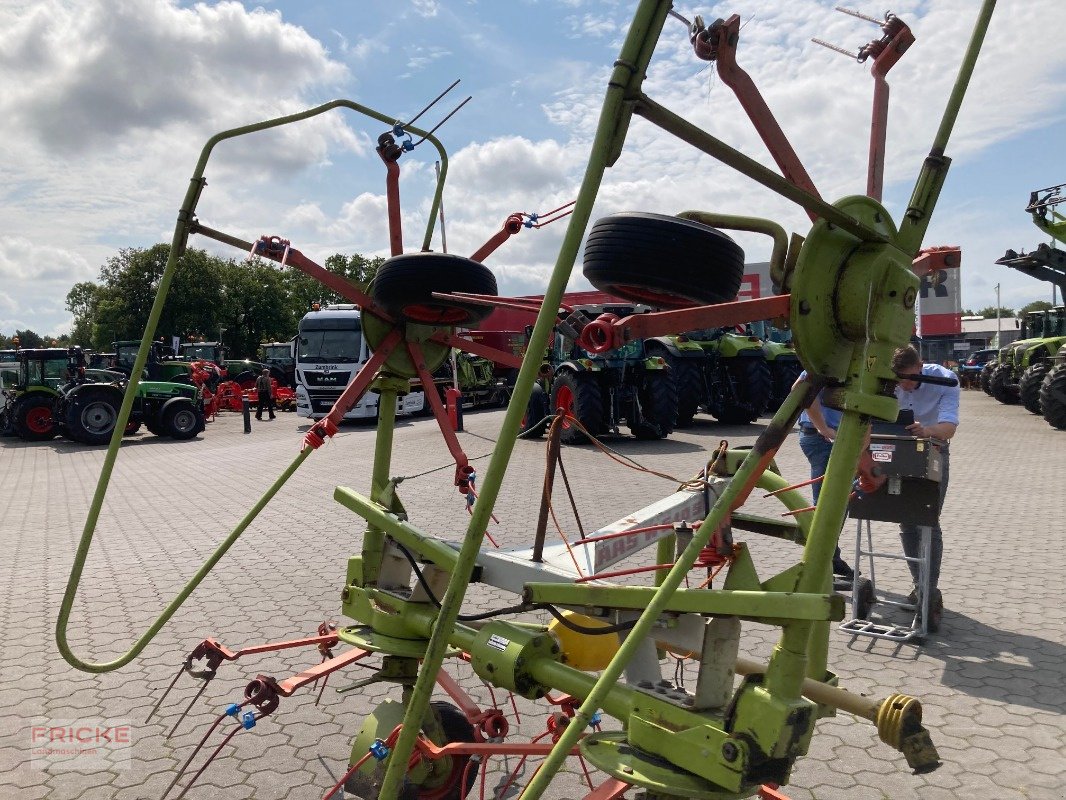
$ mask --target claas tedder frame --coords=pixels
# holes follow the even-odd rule
[[[523,361],[456,334],[498,302],[494,278],[477,260],[428,251],[448,165],[444,149],[433,134],[346,100],[219,134],[206,143],[182,204],[170,252],[75,559],[57,625],[59,650],[72,666],[95,673],[117,669],[137,656],[302,462],[335,432],[346,408],[370,388],[382,395],[369,493],[338,486],[334,498],[366,521],[361,550],[347,559],[340,609],[351,624],[321,627],[318,636],[235,651],[209,638],[190,653],[181,669],[206,682],[225,661],[274,649],[315,647],[322,662],[287,680],[259,676],[205,735],[200,745],[213,748],[194,779],[233,736],[277,709],[281,699],[359,660],[381,657],[374,679],[402,686],[402,701],[385,701],[361,724],[342,785],[365,798],[464,797],[479,763],[497,753],[545,757],[520,794],[523,800],[540,798],[567,758],[576,755],[610,776],[586,796],[603,800],[637,786],[650,798],[742,798],[787,782],[795,761],[806,753],[818,719],[841,708],[864,718],[920,772],[939,763],[916,699],[900,693],[876,702],[840,691],[827,664],[829,624],[843,617],[842,599],[832,593],[830,560],[851,492],[876,485],[880,477],[863,451],[870,420],[897,418],[891,353],[910,339],[920,274],[936,264],[919,250],[950,164],[945,149],[995,5],[984,0],[938,131],[898,225],[879,201],[887,91],[876,93],[868,195],[823,201],[750,78],[736,63],[741,18],[686,22],[693,47],[735,92],[782,171],[768,169],[649,98],[641,86],[672,6],[665,0],[641,0],[612,71],[586,173]],[[552,328],[569,324],[561,301],[604,174],[622,153],[632,116],[637,115],[802,207],[813,221],[806,235],[791,237],[769,220],[697,210],[678,215],[694,236],[722,235],[712,227],[762,232],[773,237],[772,273],[778,295],[760,300],[706,304],[714,263],[683,286],[665,285],[654,265],[620,264],[611,290],[634,299],[658,297],[660,312],[621,319],[605,316],[573,332],[590,352],[616,348],[631,339],[766,319],[787,319],[809,377],[792,391],[751,449],[718,448],[699,475],[674,495],[566,548],[545,545],[541,529],[532,549],[515,551],[481,549]],[[143,636],[120,659],[90,664],[71,652],[65,629],[140,375],[179,256],[193,233],[204,235],[310,274],[362,308],[365,333],[375,353],[327,416],[306,434],[301,452]],[[387,173],[391,255],[367,293],[325,270],[279,236],[249,241],[201,225],[195,214],[210,153],[222,141],[313,117],[333,109],[349,109],[389,126],[377,143]],[[390,476],[395,400],[416,377],[425,384],[453,346],[521,368],[484,480],[478,481],[435,393],[429,399],[455,463],[454,484],[469,499],[469,524],[459,543],[449,545],[406,515],[398,481]],[[803,408],[822,391],[843,416],[816,509],[808,509],[800,493],[775,471],[774,458]],[[512,744],[499,709],[479,710],[444,668],[445,659],[463,658],[484,682],[526,698],[551,700],[560,710],[549,741]],[[421,252],[404,254],[399,211],[398,160],[426,140],[436,148],[442,165]],[[803,550],[795,564],[773,576],[761,576],[746,546],[732,537],[737,528],[794,540]],[[663,649],[694,653],[700,670],[694,694],[661,680],[659,654]],[[463,616],[461,603],[472,580],[515,591],[515,606]],[[777,626],[781,636],[766,665],[740,657],[744,620]],[[757,487],[775,496],[792,512],[793,523],[755,518],[741,508]],[[894,20],[874,53],[880,79],[914,37]],[[724,568],[719,588],[680,588],[694,568]],[[606,568],[652,544],[656,560],[642,571]],[[507,621],[508,614],[544,610],[556,618],[551,625]],[[656,577],[652,586],[626,585],[612,579],[645,571]],[[458,707],[430,701],[439,685]],[[557,446],[559,419],[552,419],[548,447]],[[710,294],[735,297],[735,288],[724,283]],[[168,791],[191,769],[194,751]],[[632,533],[621,548],[602,544]]]

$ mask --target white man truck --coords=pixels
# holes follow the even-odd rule
[[[296,367],[296,408],[298,416],[320,419],[326,416],[343,391],[370,357],[371,353],[362,331],[361,316],[357,306],[348,304],[324,306],[308,313],[301,319],[295,345]],[[368,392],[345,415],[345,419],[376,419],[378,412],[379,394]],[[424,394],[420,390],[397,399],[397,415],[408,415],[420,412],[425,404]]]

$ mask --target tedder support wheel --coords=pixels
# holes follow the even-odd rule
[[[202,430],[202,415],[192,403],[177,403],[163,409],[161,422],[162,430],[168,435],[179,440],[191,439]]]
[[[475,781],[479,767],[479,762],[470,763],[470,756],[454,756],[450,759],[450,768],[446,774],[440,776],[431,784],[415,785],[405,778],[400,793],[400,800],[465,800]],[[459,742],[471,743],[476,741],[473,728],[461,711],[450,703],[443,701],[433,701],[431,705],[440,722],[440,728],[443,734],[444,744]],[[379,768],[371,775],[360,772],[355,773],[344,784],[345,792],[362,800],[386,800],[379,794],[385,771]]]
[[[624,212],[599,219],[590,230],[584,249],[583,274],[596,288],[615,296],[660,308],[675,308],[730,302],[737,297],[744,271],[744,251],[730,237],[716,229],[698,222],[663,215],[638,212]]]
[[[110,441],[118,416],[118,403],[122,398],[113,390],[88,386],[79,389],[70,401],[65,420],[70,438],[82,443],[92,445],[106,444]]]
[[[550,421],[548,417],[550,412],[548,395],[542,386],[537,383],[533,388],[527,408],[521,422],[520,433],[526,438],[538,438],[542,437]]]
[[[1040,403],[1040,389],[1043,382],[1050,369],[1048,361],[1041,361],[1031,365],[1022,375],[1019,385],[1019,397],[1022,405],[1032,413],[1042,417],[1042,409]]]
[[[1011,371],[1010,365],[1004,364],[1000,364],[993,371],[990,380],[990,390],[993,397],[999,402],[1010,405],[1017,404],[1019,401],[1017,390],[1013,389],[1009,382]]]
[[[556,375],[552,385],[551,406],[552,411],[561,409],[568,415],[577,419],[591,435],[597,436],[605,432],[603,399],[599,387],[593,380],[579,376],[571,371],[562,371]],[[561,423],[562,427],[561,440],[567,444],[582,444],[589,440],[584,432],[569,420],[564,419]]]
[[[421,252],[396,256],[386,261],[378,270],[371,285],[371,293],[375,302],[394,318],[419,324],[448,326],[469,325],[485,319],[493,310],[491,306],[433,297],[434,292],[456,292],[494,296],[498,294],[496,279],[492,272],[481,263],[457,255],[431,252]]]
[[[1059,364],[1052,369],[1045,378],[1040,389],[1040,400],[1045,420],[1052,426],[1061,430],[1066,430],[1066,364]]]
[[[58,433],[56,421],[53,416],[54,406],[54,398],[50,395],[35,393],[22,396],[17,400],[11,413],[13,428],[21,439],[32,441],[47,441],[55,437]]]

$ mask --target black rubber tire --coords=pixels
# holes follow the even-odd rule
[[[724,403],[715,415],[720,422],[727,424],[751,424],[765,411],[771,390],[771,377],[769,365],[763,358],[730,358],[723,360],[722,369],[731,377],[737,392],[737,397]]]
[[[204,422],[202,413],[191,403],[175,403],[167,407],[162,414],[161,427],[165,434],[177,440],[188,440],[196,436],[203,428]]]
[[[490,306],[431,297],[433,292],[459,292],[498,296],[497,282],[492,272],[481,263],[453,254],[421,252],[396,256],[386,261],[378,270],[371,284],[371,294],[375,302],[394,318],[419,324],[449,326],[470,325],[486,318],[494,309]]]
[[[1013,405],[1019,403],[1019,398],[1016,390],[1012,389],[1010,379],[1012,370],[1011,365],[1005,364],[999,364],[993,371],[990,380],[990,387],[991,395],[998,401],[1004,404]]]
[[[583,275],[598,289],[614,296],[660,308],[677,308],[734,301],[737,296],[744,272],[744,251],[729,236],[714,228],[697,222],[664,215],[638,212],[626,212],[600,218],[589,232],[584,249]]]
[[[1043,360],[1032,364],[1023,374],[1019,383],[1019,398],[1021,403],[1028,411],[1039,416],[1043,414],[1040,403],[1040,389],[1044,379],[1050,370],[1050,362]]]
[[[121,397],[113,391],[86,385],[71,396],[67,407],[64,421],[67,428],[69,438],[87,445],[100,445],[109,443],[117,420]]]
[[[854,618],[866,620],[870,619],[870,613],[877,600],[872,581],[867,578],[861,578],[858,583],[857,599],[853,613]]]
[[[673,356],[663,345],[650,342],[646,342],[647,355],[663,357],[673,374],[678,397],[676,418],[674,424],[675,429],[684,428],[691,425],[700,405],[704,404],[706,390],[700,366],[702,359],[689,359]]]
[[[520,425],[520,433],[523,438],[541,438],[550,423],[548,416],[550,412],[548,394],[539,383],[534,385],[527,408]]]
[[[152,419],[144,419],[144,427],[152,434],[156,436],[166,436],[167,434],[156,420]]]
[[[771,393],[767,405],[767,411],[776,412],[790,392],[793,385],[804,369],[798,359],[789,358],[782,361],[780,357],[770,362],[771,378]]]
[[[436,800],[464,800],[475,782],[480,763],[475,762],[467,769],[470,756],[452,756],[452,771],[445,785],[434,787],[424,792],[417,786],[404,779],[400,794],[400,800],[415,800],[430,795]],[[446,743],[462,742],[471,743],[476,741],[473,727],[457,707],[446,701],[434,701],[430,704],[438,716]],[[381,784],[384,778],[384,769],[380,768],[370,775],[360,772],[353,775],[344,784],[345,792],[363,800],[382,800],[380,793]],[[466,777],[465,785],[461,785],[464,773]]]
[[[54,406],[55,400],[53,396],[37,392],[33,392],[17,398],[11,411],[11,418],[13,427],[17,435],[21,438],[28,441],[47,441],[52,439],[59,433],[57,422],[54,416]],[[51,420],[51,427],[40,425],[35,420],[43,419],[44,409]]]
[[[995,363],[988,363],[982,369],[980,375],[980,384],[981,388],[988,396],[992,396],[991,385],[991,376],[995,367]]]
[[[1057,364],[1048,374],[1041,385],[1040,392],[1040,400],[1044,418],[1052,427],[1062,430],[1066,430],[1066,364]]]
[[[344,783],[343,787],[345,796],[361,800],[382,800],[380,793],[381,785],[384,779],[384,769],[379,768],[371,775],[358,772],[349,777]],[[397,800],[418,800],[418,792],[416,787],[404,777]]]
[[[240,384],[244,382],[254,382],[258,375],[254,372],[250,370],[247,370],[240,373],[235,377],[229,379]]]
[[[564,408],[574,417],[594,436],[598,436],[606,432],[604,401],[599,385],[590,377],[580,376],[568,370],[556,374],[552,384],[550,412],[556,411],[562,402]],[[589,440],[584,432],[568,421],[562,421],[561,442],[568,444],[582,444]],[[560,400],[561,393],[565,399],[565,392],[569,393],[570,403]]]
[[[669,369],[647,373],[639,394],[643,419],[639,425],[630,425],[631,431],[636,438],[648,440],[666,438],[673,430],[676,422],[678,405],[678,392],[675,377]]]

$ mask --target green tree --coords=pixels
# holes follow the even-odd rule
[[[16,330],[13,338],[19,339],[19,347],[28,349],[46,347],[48,344],[44,337],[29,329]]]
[[[989,306],[977,311],[976,314],[986,318],[995,318],[997,315],[997,308]],[[1011,317],[1015,316],[1014,309],[1004,307],[1000,307],[999,312],[1000,310],[999,316],[1004,317]]]
[[[1037,300],[1029,303],[1022,307],[1018,312],[1018,316],[1022,316],[1031,311],[1042,311],[1049,310],[1053,307],[1050,302],[1042,300]]]
[[[73,315],[74,320],[70,337],[72,341],[88,348],[92,343],[92,328],[100,298],[101,288],[92,282],[86,281],[75,284],[68,293],[66,297],[66,308]]]

